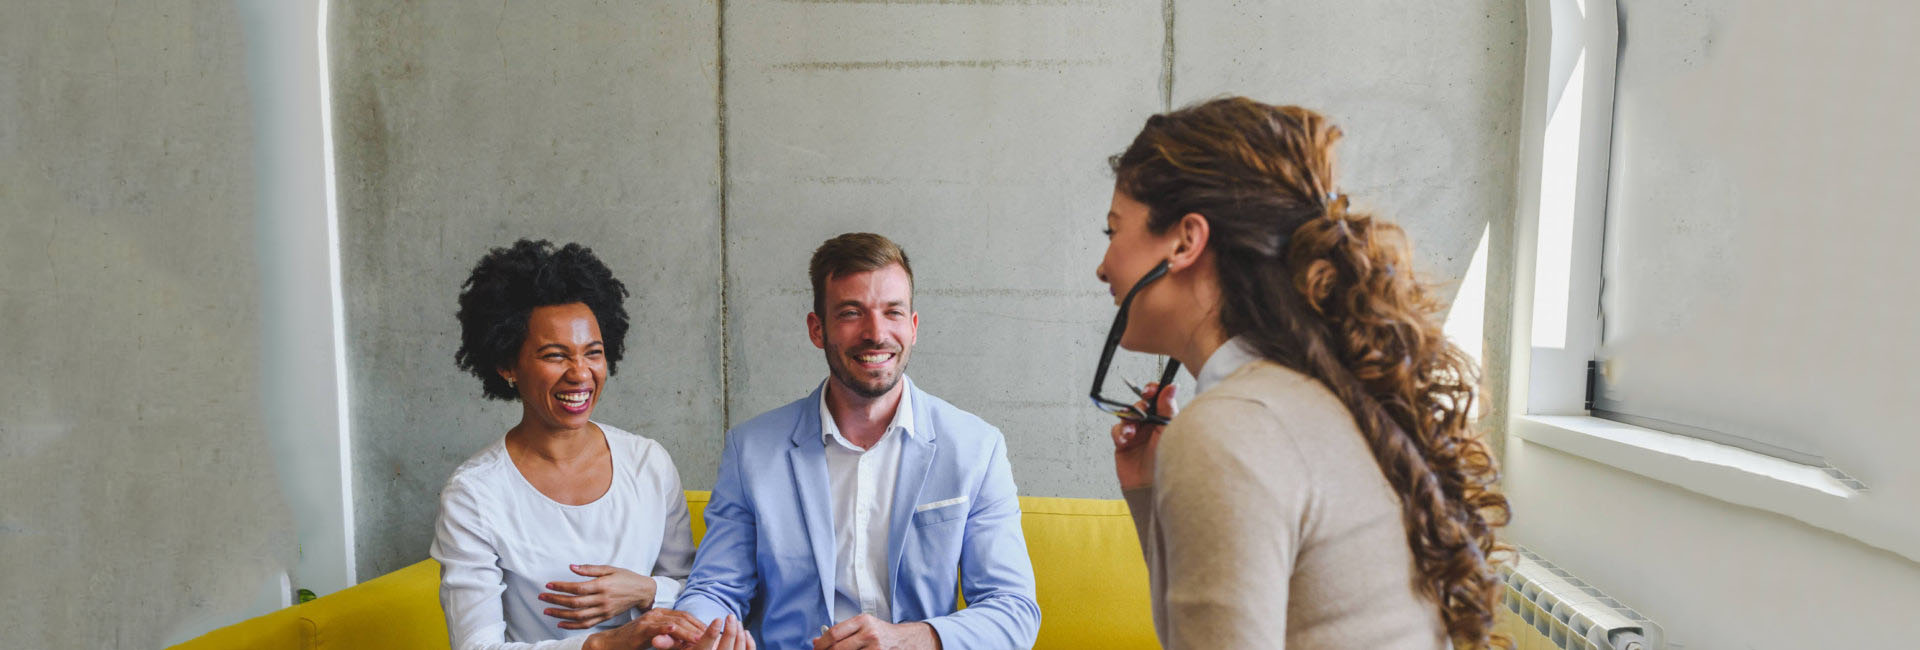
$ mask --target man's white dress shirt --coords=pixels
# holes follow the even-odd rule
[[[894,492],[898,477],[903,436],[914,436],[910,381],[903,376],[900,381],[901,395],[893,417],[881,438],[871,448],[863,449],[844,438],[827,405],[827,390],[822,390],[819,411],[831,492],[835,543],[835,594],[833,614],[836,623],[864,613],[892,623],[887,554]]]

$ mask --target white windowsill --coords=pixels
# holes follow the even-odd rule
[[[1523,439],[1730,502],[1796,516],[1797,506],[1819,501],[1844,501],[1860,494],[1820,468],[1704,440],[1593,417],[1528,415],[1515,418],[1512,431]]]
[[[1523,440],[1732,504],[1778,514],[1920,562],[1920,537],[1904,518],[1887,518],[1883,505],[1874,503],[1873,494],[1855,489],[1827,473],[1824,468],[1797,463],[1722,444],[1588,416],[1521,415],[1509,418],[1510,434]]]

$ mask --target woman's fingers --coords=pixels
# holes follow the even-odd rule
[[[563,629],[588,629],[598,625],[608,619],[609,617],[603,614],[596,614],[590,618],[579,620],[566,620],[556,625]]]
[[[547,590],[563,592],[580,595],[599,593],[602,589],[598,581],[586,581],[584,582],[551,582],[546,585]]]
[[[1126,417],[1122,417],[1120,422],[1114,425],[1111,434],[1117,449],[1124,450],[1134,448],[1158,431],[1162,426]],[[1159,382],[1151,382],[1137,391],[1141,398],[1132,405],[1136,412],[1144,414],[1150,411],[1164,417],[1170,417],[1173,412],[1173,386],[1162,392]],[[1149,404],[1159,404],[1160,408],[1154,408]]]
[[[691,615],[683,611],[660,608],[655,608],[642,613],[633,621],[627,624],[636,628],[645,638],[650,637],[650,646],[658,650],[693,647],[704,640],[707,625],[701,623]]]
[[[598,608],[581,608],[575,609],[547,608],[543,612],[551,617],[574,621],[580,621],[596,617],[604,617],[604,612]]]
[[[1117,451],[1128,451],[1138,448],[1154,437],[1163,429],[1163,425],[1133,420],[1123,420],[1112,428],[1111,434]],[[1149,410],[1148,399],[1158,406],[1151,410],[1157,415],[1170,418],[1177,412],[1177,404],[1174,400],[1177,386],[1169,386],[1163,391],[1156,381],[1147,385],[1141,392],[1144,399],[1135,403],[1134,407],[1144,414]]]
[[[1150,383],[1141,391],[1142,400],[1137,402],[1133,405],[1144,413],[1148,406],[1147,400],[1152,400],[1156,407],[1153,412],[1169,418],[1177,411],[1177,404],[1174,397],[1177,392],[1177,385],[1169,385],[1163,393],[1158,383]]]
[[[567,596],[551,593],[543,593],[538,596],[541,600],[560,606],[547,608],[542,613],[563,620],[557,625],[564,629],[586,629],[599,624],[609,618],[609,612],[604,608],[605,598],[596,595],[582,596]]]
[[[669,635],[678,642],[684,644],[694,642],[701,638],[707,625],[700,622],[690,614],[677,610],[655,608],[641,615],[639,621],[657,634]]]
[[[578,575],[593,577],[600,577],[612,574],[616,571],[616,567],[601,565],[573,565],[569,568]]]
[[[750,636],[744,630],[742,624],[735,618],[729,615],[728,633],[732,638],[731,650],[747,650],[750,643]]]
[[[553,593],[542,593],[537,597],[543,601],[570,609],[579,609],[599,605],[603,600],[600,596],[594,595],[570,596]]]
[[[721,645],[725,631],[726,620],[731,616],[717,619],[707,626],[699,641],[694,647],[698,650],[721,650]]]
[[[1152,424],[1131,422],[1123,423],[1122,440],[1116,448],[1116,452],[1132,452],[1140,448],[1160,433],[1161,426]]]

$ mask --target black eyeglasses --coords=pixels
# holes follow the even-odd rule
[[[1117,313],[1103,349],[1090,394],[1096,408],[1128,421],[1165,425],[1170,423],[1170,418],[1156,413],[1157,399],[1147,400],[1141,388],[1126,381],[1126,385],[1133,393],[1148,404],[1144,411],[1130,402],[1123,402],[1106,398],[1100,394],[1116,350],[1126,329],[1131,304],[1142,288],[1166,275],[1169,269],[1168,262],[1163,261],[1138,280],[1123,300]],[[1171,384],[1180,366],[1177,360],[1169,359],[1162,373],[1158,384],[1162,391]]]

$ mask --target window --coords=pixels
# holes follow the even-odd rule
[[[1920,222],[1905,191],[1920,174],[1920,126],[1905,117],[1920,109],[1920,92],[1900,80],[1920,50],[1898,32],[1920,17],[1915,8],[1781,3],[1673,3],[1650,0],[1533,0],[1523,160],[1536,178],[1522,178],[1516,306],[1514,434],[1733,502],[1773,510],[1920,560],[1920,521],[1905,513],[1920,491],[1905,465],[1920,454],[1901,408],[1920,396],[1920,338],[1906,334],[1920,321],[1920,291],[1905,284],[1920,276]]]

